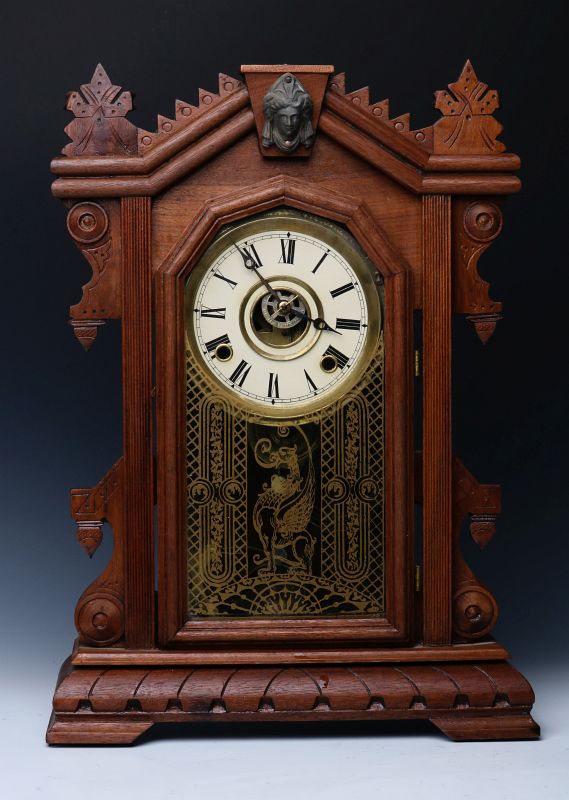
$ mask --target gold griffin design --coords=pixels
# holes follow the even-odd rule
[[[260,438],[254,449],[255,459],[260,466],[273,470],[269,484],[264,483],[253,510],[253,525],[261,543],[264,555],[254,556],[254,563],[260,566],[259,574],[311,574],[315,539],[306,529],[312,516],[315,498],[315,476],[310,446],[301,428],[295,428],[305,441],[308,465],[306,477],[301,475],[296,443],[292,446],[284,445],[275,448],[269,438]],[[278,432],[285,437],[289,433],[289,428],[283,428]]]

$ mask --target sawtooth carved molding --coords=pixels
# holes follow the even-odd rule
[[[198,104],[194,105],[186,101],[176,99],[175,104],[175,114],[174,118],[158,115],[156,131],[138,130],[139,155],[146,155],[151,152],[174,136],[195,123],[199,118],[219,107],[220,103],[230,95],[243,94],[243,82],[221,72],[218,77],[218,93],[200,88],[198,90]]]
[[[498,609],[495,599],[486,587],[481,584],[465,561],[460,548],[460,535],[464,518],[470,514],[470,534],[475,542],[481,549],[485,548],[494,536],[496,528],[496,518],[501,509],[501,486],[480,484],[457,457],[453,461],[453,628],[455,633],[463,639],[472,640],[481,638],[490,632],[496,621],[498,614]]]
[[[370,102],[369,86],[366,86],[350,92],[346,92],[346,73],[339,73],[332,77],[329,86],[330,91],[339,95],[355,107],[366,112],[377,125],[388,127],[428,152],[432,151],[433,133],[432,127],[412,130],[409,112],[390,119],[389,100],[385,99],[378,102]]]
[[[94,646],[108,646],[118,641],[124,635],[124,593],[122,507],[123,483],[123,461],[121,457],[93,489],[71,489],[71,514],[77,525],[77,540],[91,559],[101,543],[103,523],[109,522],[114,536],[114,550],[108,565],[100,576],[89,585],[78,601],[75,614],[75,623],[79,634],[80,642]]]

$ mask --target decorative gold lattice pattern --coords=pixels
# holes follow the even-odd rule
[[[379,615],[384,611],[383,338],[361,383],[339,401],[301,421],[273,422],[249,416],[217,391],[187,355],[186,410],[188,574],[188,616],[300,616]]]

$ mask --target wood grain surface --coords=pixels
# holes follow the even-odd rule
[[[423,197],[423,537],[423,637],[425,644],[443,645],[451,642],[452,524],[451,506],[452,500],[451,471],[451,206],[450,197],[442,195]]]
[[[540,731],[529,714],[534,698],[531,687],[519,672],[505,662],[481,662],[474,664],[442,663],[434,666],[401,664],[397,666],[358,665],[340,667],[335,665],[262,667],[225,666],[193,669],[136,668],[108,669],[73,668],[64,673],[54,695],[54,714],[47,735],[50,744],[132,742],[155,722],[222,721],[291,721],[429,719],[452,739],[501,739],[536,738]]]
[[[153,469],[152,329],[151,268],[151,207],[149,198],[125,197],[121,203],[121,213],[123,252],[123,425],[124,473],[123,529],[125,533],[125,608],[126,614],[125,631],[127,647],[148,647],[154,644],[154,556],[153,533],[154,484]]]

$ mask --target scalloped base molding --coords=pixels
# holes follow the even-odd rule
[[[176,668],[104,668],[72,667],[69,659],[62,667],[53,701],[53,713],[47,730],[47,743],[55,744],[131,744],[155,723],[205,721],[288,721],[428,719],[450,738],[457,741],[527,739],[538,739],[540,730],[530,714],[535,695],[526,679],[507,662],[374,665],[261,666]]]

